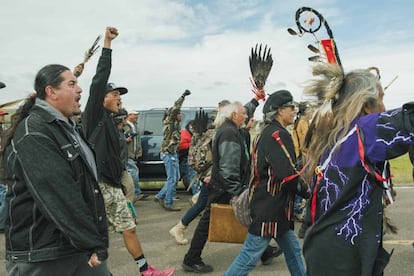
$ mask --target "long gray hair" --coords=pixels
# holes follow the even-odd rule
[[[227,119],[231,119],[234,113],[238,113],[240,107],[243,107],[242,103],[238,101],[235,101],[222,107],[218,113],[217,112],[217,116],[215,119],[214,124],[216,128],[220,127],[226,120]]]
[[[271,111],[264,114],[263,117],[263,121],[260,125],[259,133],[257,134],[261,134],[261,133],[271,122],[275,121],[278,113],[278,109]]]
[[[320,106],[316,112],[308,133],[305,143],[309,144],[308,151],[308,177],[310,177],[318,163],[321,155],[328,149],[333,147],[338,141],[347,134],[353,121],[358,117],[366,114],[364,109],[369,107],[374,108],[378,107],[378,98],[381,87],[378,71],[375,67],[377,74],[371,72],[373,68],[354,70],[345,75],[339,66],[330,64],[319,64],[313,68],[313,75],[321,77],[312,81],[310,85],[305,89],[305,94],[313,96],[317,99]]]

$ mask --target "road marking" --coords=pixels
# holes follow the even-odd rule
[[[383,243],[386,244],[403,245],[409,245],[407,244],[412,245],[414,242],[414,240],[384,240]]]
[[[414,187],[414,186],[394,186],[395,189],[413,189]]]

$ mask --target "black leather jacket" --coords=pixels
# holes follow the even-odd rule
[[[216,131],[213,141],[212,146],[213,162],[210,186],[214,189],[222,190],[233,196],[239,195],[243,188],[243,186],[247,184],[247,179],[249,167],[249,154],[244,141],[236,125],[233,121],[227,119]]]
[[[82,126],[86,137],[96,154],[99,181],[100,179],[115,187],[121,188],[121,174],[125,167],[121,159],[121,154],[118,128],[117,128],[109,111],[105,110],[103,104],[106,93],[106,87],[111,69],[111,56],[112,50],[107,48],[103,48],[101,56],[99,60],[96,73],[92,81],[88,101],[82,116]]]
[[[79,254],[91,253],[96,252],[100,260],[105,260],[108,256],[107,252],[108,244],[107,223],[103,198],[95,176],[82,151],[78,141],[71,136],[61,120],[44,108],[34,104],[29,116],[18,125],[11,144],[6,149],[5,159],[6,171],[6,181],[9,187],[7,195],[9,210],[5,225],[6,245],[6,257],[17,261],[32,262],[48,260]]]

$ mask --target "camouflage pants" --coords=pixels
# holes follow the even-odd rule
[[[111,186],[107,183],[99,181],[99,185],[104,199],[108,223],[108,230],[114,232],[122,232],[136,227],[132,214],[127,204],[127,199],[123,193],[121,188],[116,188]]]
[[[121,185],[122,183],[124,193],[128,201],[129,201],[133,202],[135,194],[134,191],[134,185],[133,180],[130,174],[125,170],[124,170],[121,176]]]

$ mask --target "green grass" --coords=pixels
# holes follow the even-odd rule
[[[390,160],[391,173],[394,177],[393,176],[393,181],[394,185],[402,185],[413,184],[412,173],[413,167],[409,159],[408,154],[406,154],[398,158]]]

